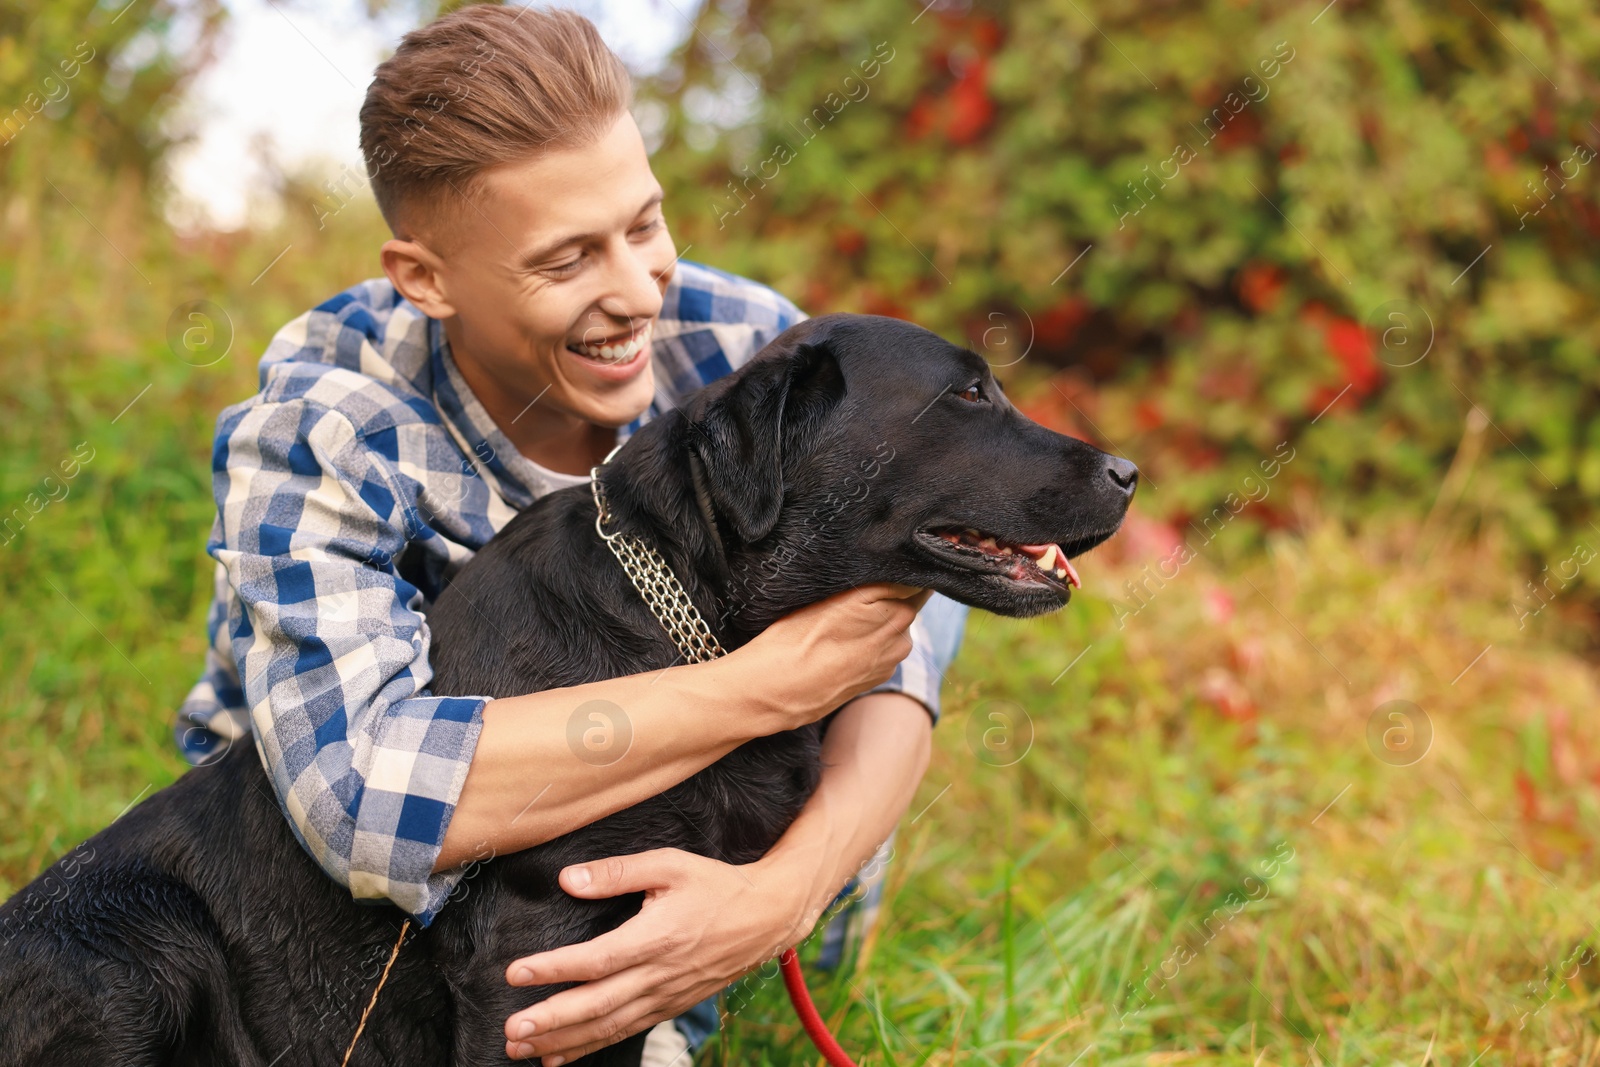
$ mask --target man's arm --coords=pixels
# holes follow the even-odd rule
[[[482,697],[438,697],[429,693],[428,639],[418,589],[397,575],[391,563],[411,538],[432,532],[407,524],[407,503],[394,468],[377,457],[347,415],[325,403],[300,395],[287,400],[254,402],[223,412],[213,457],[213,488],[219,514],[210,549],[232,590],[227,628],[244,698],[274,792],[299,842],[326,873],[358,899],[388,899],[427,923],[453,887],[455,876],[432,874],[433,860],[481,727]],[[304,390],[338,396],[340,388],[318,381]]]
[[[647,895],[640,915],[600,938],[514,961],[506,976],[514,986],[576,981],[585,983],[513,1015],[506,1025],[507,1053],[515,1059],[541,1055],[547,1067],[554,1067],[674,1016],[725,987],[729,982],[802,939],[847,881],[866,863],[908,807],[929,761],[931,724],[928,709],[906,694],[877,692],[861,695],[840,710],[830,725],[823,745],[823,772],[817,791],[769,855],[751,865],[734,866],[675,850],[659,850],[566,869],[560,879],[564,889],[576,897],[601,898],[642,891]]]
[[[540,844],[656,795],[685,780],[746,741],[808,724],[898,670],[915,622],[911,615],[927,598],[908,589],[879,585],[848,591],[783,618],[739,650],[713,661],[489,702],[483,713],[484,725],[434,870]],[[631,745],[620,757],[599,767],[574,752],[567,726],[574,709],[595,698],[612,702],[627,716]]]
[[[823,748],[824,772],[820,787],[794,824],[763,861],[777,878],[805,889],[808,903],[782,948],[797,944],[809,934],[822,913],[848,881],[863,869],[906,811],[926,771],[931,748],[929,711],[916,700],[899,692],[872,692],[857,698],[841,710],[830,725]]]

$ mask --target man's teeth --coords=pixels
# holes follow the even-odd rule
[[[601,345],[581,344],[572,344],[568,347],[575,352],[588,358],[603,362],[624,363],[632,360],[649,341],[653,324],[647,324],[640,331],[624,342]]]

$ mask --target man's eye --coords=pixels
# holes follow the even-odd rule
[[[657,218],[638,227],[633,232],[638,235],[643,235],[655,232],[662,224],[663,220]]]
[[[575,273],[582,264],[584,258],[580,256],[565,263],[544,268],[541,272],[558,277],[565,277]]]
[[[984,398],[980,384],[975,383],[970,385],[956,394],[961,399],[971,402],[981,402]]]

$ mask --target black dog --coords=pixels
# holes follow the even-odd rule
[[[1067,561],[1115,532],[1136,486],[1134,465],[1036,425],[1009,405],[982,358],[903,321],[831,314],[789,329],[746,366],[644,426],[600,473],[615,528],[654,543],[729,651],[783,615],[849,588],[880,580],[939,590],[972,606],[1018,617],[1062,607],[1077,579]],[[402,925],[399,909],[358,905],[298,847],[253,748],[238,747],[150,798],[61,860],[0,909],[0,1064],[332,1065],[340,1062]],[[434,923],[404,942],[351,1059],[351,1064],[504,1064],[504,1018],[556,990],[508,987],[502,976],[511,959],[610,931],[638,910],[640,897],[579,901],[559,890],[556,873],[570,863],[670,846],[741,864],[760,858],[797,814],[817,782],[821,724],[752,741],[662,795],[545,844],[483,863]],[[547,495],[518,516],[461,572],[430,614],[436,694],[508,696],[667,667],[682,658],[596,532],[592,491],[585,485]],[[638,1064],[642,1034],[584,1059],[585,1063]]]

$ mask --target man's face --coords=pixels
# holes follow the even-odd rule
[[[454,316],[445,320],[452,351],[471,385],[495,417],[527,411],[530,404],[604,426],[624,426],[647,408],[655,393],[650,334],[677,256],[661,210],[662,189],[651,171],[641,135],[632,117],[625,112],[595,145],[540,154],[529,161],[502,165],[483,175],[483,192],[456,210],[451,232],[433,236],[440,250],[439,287]]]

